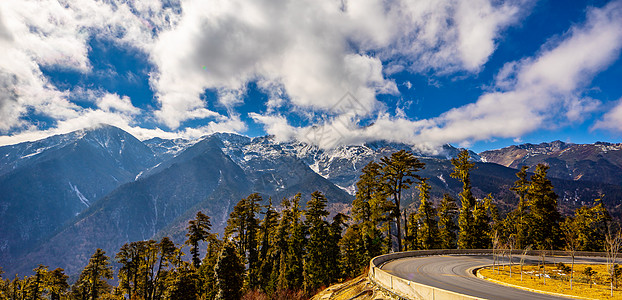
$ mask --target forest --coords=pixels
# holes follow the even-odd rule
[[[491,195],[477,200],[472,193],[470,172],[475,166],[466,150],[452,160],[453,170],[451,176],[462,183],[462,190],[456,197],[446,194],[437,205],[430,198],[430,185],[417,172],[426,167],[411,152],[402,150],[365,166],[357,184],[357,192],[349,214],[338,213],[332,216],[327,209],[328,199],[319,191],[313,192],[303,208],[303,195],[298,194],[277,204],[255,193],[239,201],[230,214],[223,236],[212,232],[210,217],[200,211],[187,225],[185,243],[176,244],[166,236],[160,240],[137,241],[124,244],[116,254],[109,254],[100,249],[95,250],[88,263],[74,281],[60,268],[49,270],[48,266],[38,265],[31,276],[4,278],[0,268],[0,299],[136,299],[307,299],[325,287],[364,274],[371,258],[389,252],[430,249],[509,249],[566,250],[571,256],[578,251],[604,251],[615,256],[622,242],[619,224],[613,220],[598,198],[592,204],[577,208],[572,216],[562,216],[557,209],[558,198],[547,175],[547,165],[538,165],[531,174],[526,166],[516,173],[517,179],[511,189],[518,200],[517,207],[501,216]],[[418,208],[408,214],[402,202],[403,191],[418,188]],[[612,263],[611,281],[616,275],[616,265]]]

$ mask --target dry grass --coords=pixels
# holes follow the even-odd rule
[[[481,275],[494,280],[531,289],[561,294],[571,295],[588,299],[622,299],[622,283],[614,292],[614,296],[610,298],[610,293],[609,276],[604,265],[581,265],[575,264],[574,271],[573,288],[571,291],[569,281],[570,276],[554,265],[546,265],[546,286],[541,275],[541,268],[538,266],[523,266],[523,279],[521,282],[520,270],[519,266],[512,266],[512,277],[509,276],[509,266],[502,267],[501,270],[493,270],[486,268],[479,271]],[[591,267],[596,273],[592,278],[592,287],[588,281],[588,277],[582,274],[586,267]]]

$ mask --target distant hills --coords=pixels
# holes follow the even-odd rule
[[[330,211],[348,212],[360,171],[368,163],[401,149],[412,150],[427,165],[420,175],[430,178],[433,199],[438,200],[444,193],[457,194],[461,188],[459,182],[451,178],[452,167],[449,159],[461,150],[447,145],[431,153],[420,151],[417,146],[380,141],[325,150],[300,142],[276,142],[271,136],[252,138],[234,134],[218,133],[193,141],[180,139],[170,140],[155,138],[142,142],[117,127],[103,126],[51,137],[38,141],[0,147],[0,264],[8,274],[28,272],[39,263],[54,267],[64,267],[70,275],[82,268],[95,248],[102,248],[113,256],[124,242],[171,236],[178,243],[183,242],[185,226],[199,209],[211,217],[214,231],[222,232],[229,213],[238,200],[253,192],[261,193],[266,200],[271,197],[275,205],[301,191],[305,200],[317,189],[327,195]],[[478,198],[492,193],[501,211],[508,211],[516,205],[516,198],[508,189],[515,180],[516,167],[544,162],[551,166],[550,175],[560,197],[560,209],[565,213],[601,197],[606,206],[619,215],[622,196],[622,145],[602,143],[587,145],[568,144],[557,141],[538,145],[519,145],[472,155],[478,166],[472,173],[474,192]],[[417,194],[414,188],[406,191],[404,201],[411,209],[417,206]]]

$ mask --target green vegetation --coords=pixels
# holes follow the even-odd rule
[[[210,217],[200,212],[188,222],[186,240],[182,245],[176,245],[169,239],[130,242],[122,246],[114,257],[117,287],[109,285],[114,274],[111,260],[102,249],[97,249],[75,283],[70,286],[62,268],[49,271],[45,265],[37,267],[32,276],[4,279],[0,268],[0,299],[129,299],[144,300],[167,299],[239,299],[245,295],[252,298],[291,299],[305,299],[324,287],[363,275],[371,258],[391,251],[448,248],[472,249],[479,248],[493,248],[497,254],[509,249],[524,250],[533,247],[540,250],[564,249],[573,257],[576,251],[606,251],[610,257],[606,272],[612,296],[622,273],[614,258],[622,246],[622,235],[598,199],[595,204],[578,208],[572,216],[562,218],[557,208],[558,198],[547,175],[548,166],[538,165],[530,177],[525,166],[517,174],[518,179],[510,189],[518,198],[518,207],[501,218],[491,194],[481,200],[474,197],[469,173],[475,166],[466,150],[451,161],[454,167],[451,176],[462,183],[462,190],[458,196],[460,203],[450,195],[444,195],[437,208],[431,198],[431,188],[426,179],[416,173],[425,167],[410,151],[400,151],[377,162],[371,162],[363,168],[352,205],[352,215],[337,214],[331,218],[327,207],[328,199],[319,191],[312,193],[305,207],[301,208],[302,194],[283,199],[279,207],[274,207],[271,199],[264,199],[256,193],[240,200],[231,212],[222,238],[212,232]],[[419,204],[417,211],[408,214],[402,204],[402,193],[414,185],[418,188]],[[566,280],[572,289],[574,276],[590,279],[587,267],[578,272],[573,264],[559,269],[570,275]],[[604,277],[594,273],[595,278]]]

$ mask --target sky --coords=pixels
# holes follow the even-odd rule
[[[22,0],[0,2],[0,145],[8,145],[104,124],[116,125],[140,139],[156,138],[197,138],[213,132],[233,132],[253,137],[270,134],[280,141],[295,139],[325,148],[382,140],[413,144],[431,151],[446,143],[479,151],[523,143],[537,143],[558,140],[575,143],[622,142],[622,0],[511,0],[195,0]]]

